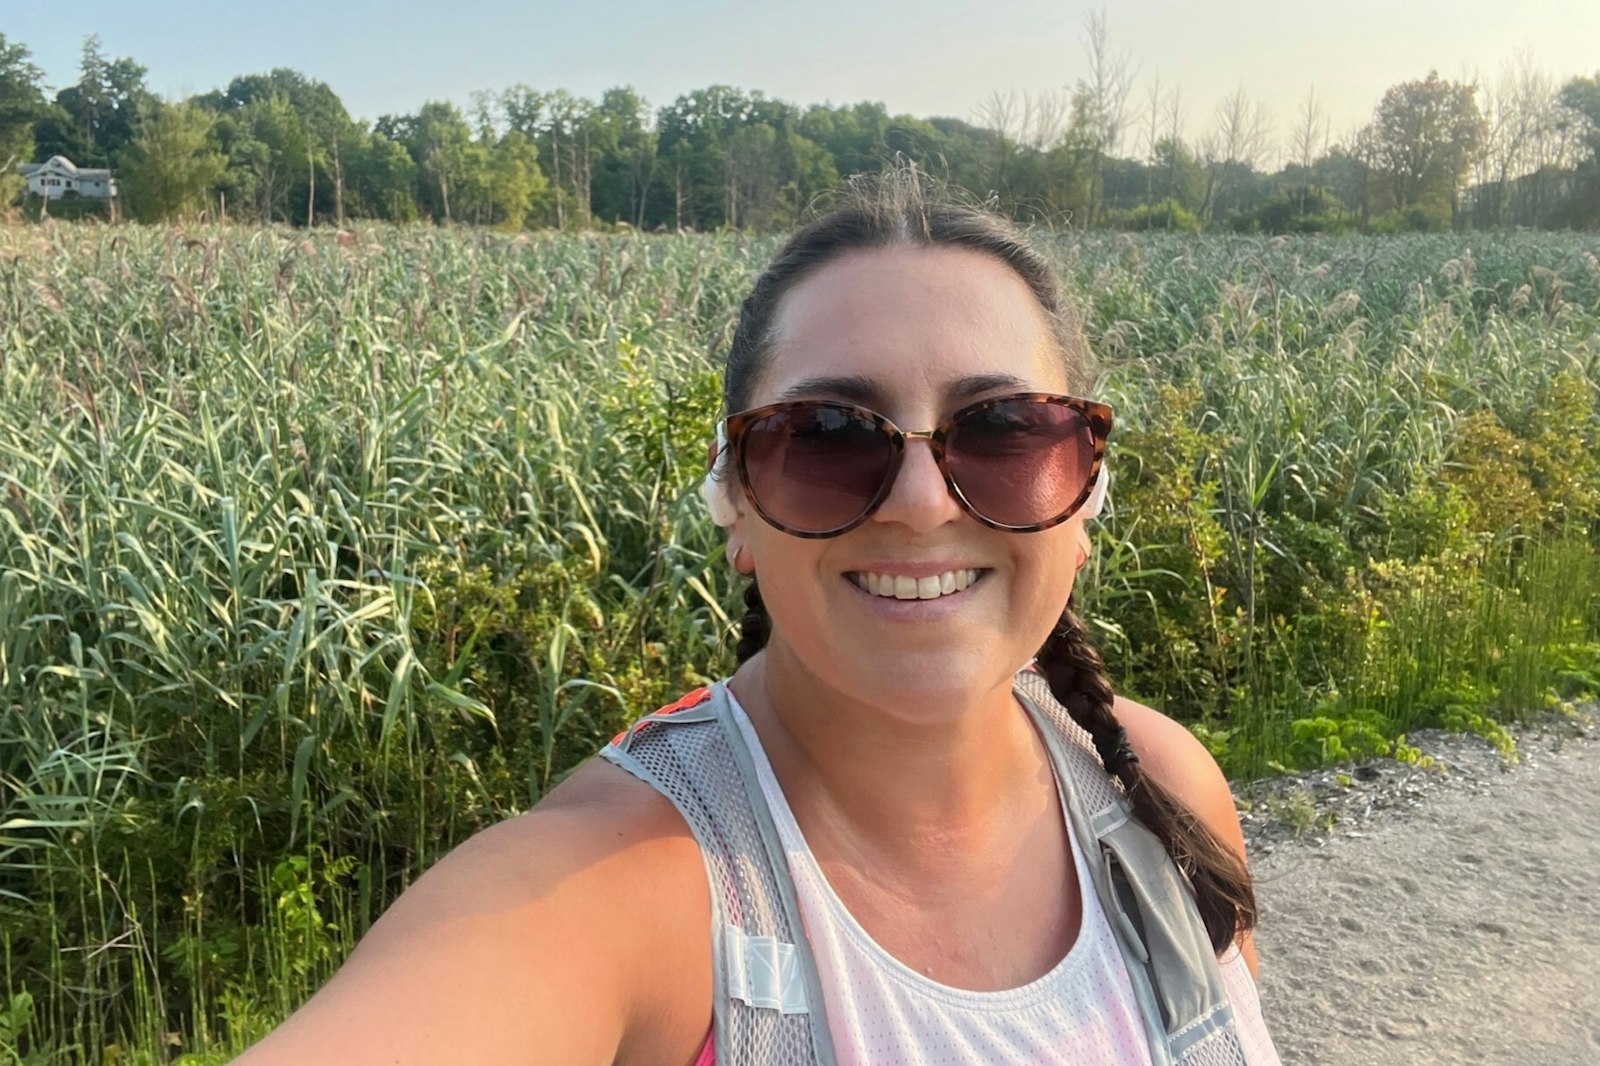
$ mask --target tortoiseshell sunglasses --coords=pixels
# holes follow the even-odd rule
[[[720,437],[731,447],[746,494],[761,517],[777,529],[798,537],[824,538],[842,535],[864,522],[889,495],[910,438],[926,439],[950,492],[963,510],[985,526],[1010,532],[1036,532],[1067,521],[1089,498],[1101,469],[1114,412],[1106,404],[1054,393],[1020,393],[988,399],[963,407],[931,431],[903,431],[884,415],[858,405],[824,400],[793,401],[754,408],[729,416],[718,428]]]

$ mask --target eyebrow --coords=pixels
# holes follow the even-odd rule
[[[886,394],[879,384],[869,377],[845,375],[814,377],[801,380],[783,391],[777,398],[778,402],[823,397],[837,399],[870,407],[874,407],[882,402]],[[970,399],[1002,389],[1023,390],[1030,387],[1028,382],[1009,374],[980,374],[961,377],[948,384],[944,391],[946,400]]]

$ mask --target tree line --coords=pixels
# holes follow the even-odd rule
[[[113,168],[125,214],[141,222],[200,217],[309,226],[364,218],[502,227],[783,230],[815,199],[849,176],[901,156],[1023,219],[1092,227],[1270,232],[1430,230],[1503,227],[1588,228],[1600,225],[1600,73],[1558,83],[1520,56],[1494,83],[1449,81],[1434,73],[1387,88],[1368,123],[1337,141],[1313,89],[1284,130],[1240,87],[1220,102],[1202,134],[1190,137],[1182,93],[1155,80],[1135,97],[1133,63],[1109,44],[1103,13],[1086,20],[1084,76],[1055,94],[995,93],[968,120],[892,114],[880,103],[800,106],[731,86],[713,84],[655,109],[631,87],[610,88],[598,100],[524,85],[474,95],[467,105],[431,100],[411,114],[356,120],[330,86],[288,68],[237,77],[224,88],[177,101],[161,100],[146,88],[146,68],[128,57],[108,58],[95,35],[84,40],[78,81],[49,95],[26,46],[0,38],[0,206],[21,204],[23,214],[81,214],[101,210],[91,202],[25,202],[17,164],[62,155],[80,166]]]

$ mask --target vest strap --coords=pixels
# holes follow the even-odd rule
[[[712,890],[713,1001],[715,1049],[719,1063],[750,1064],[757,1048],[766,1056],[780,1039],[792,1050],[808,1044],[808,1061],[819,1066],[836,1065],[816,963],[804,935],[787,861],[740,728],[733,722],[724,683],[720,682],[636,723],[607,748],[603,756],[669,796],[699,840]],[[1115,931],[1140,1008],[1153,1066],[1246,1066],[1219,966],[1187,880],[1154,834],[1135,818],[1119,784],[1106,776],[1087,733],[1054,698],[1043,678],[1023,671],[1014,686],[1048,750],[1074,834],[1084,843],[1097,841],[1100,862],[1089,861],[1090,879]]]
[[[771,869],[782,873],[777,879],[778,898],[775,902],[785,915],[789,928],[795,931],[800,943],[788,945],[792,950],[792,970],[801,985],[806,1003],[814,1002],[820,1006],[816,1012],[807,1011],[814,1066],[838,1066],[830,1031],[821,1006],[824,1002],[820,979],[810,946],[803,939],[803,924],[792,879],[788,876],[787,861],[770,808],[766,802],[750,751],[729,707],[726,681],[720,681],[712,687],[708,705],[720,728],[758,828],[762,846]],[[719,1056],[724,1053],[720,1044],[717,1049]]]
[[[727,993],[752,1007],[774,1010],[786,1015],[809,1013],[805,982],[796,945],[768,936],[750,936],[733,924],[724,924],[723,941],[726,954],[725,975]]]

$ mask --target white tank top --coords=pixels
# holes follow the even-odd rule
[[[892,957],[861,927],[833,891],[803,838],[749,719],[729,691],[733,717],[744,734],[786,855],[806,934],[816,960],[829,1027],[841,1066],[934,1066],[1005,1063],[1149,1066],[1151,1061],[1139,1009],[1126,967],[1068,819],[1064,818],[1079,885],[1084,887],[1080,931],[1070,950],[1048,973],[1020,987],[992,993],[960,989],[935,982]],[[1236,947],[1222,961],[1222,973],[1250,1062],[1277,1062],[1260,1013],[1253,980]],[[1263,1043],[1271,1057],[1256,1057]]]

